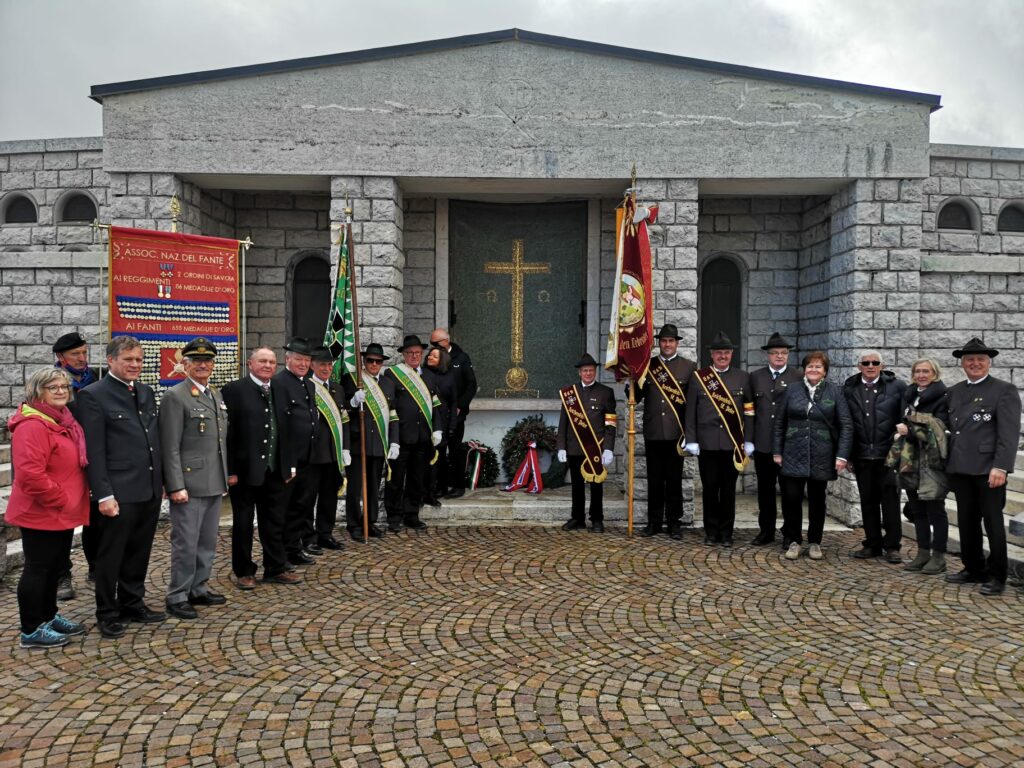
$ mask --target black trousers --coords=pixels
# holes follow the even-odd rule
[[[119,502],[119,514],[115,517],[99,516],[99,542],[94,569],[97,620],[116,621],[123,609],[133,610],[144,607],[145,583],[160,507],[160,499],[155,497],[145,502]]]
[[[304,544],[310,544],[316,541],[333,536],[339,500],[338,495],[343,479],[339,469],[336,463],[319,465],[319,474],[315,500],[315,520],[311,529],[309,525],[310,520],[307,515],[306,522],[307,526],[303,538]]]
[[[417,521],[429,478],[430,462],[434,454],[434,447],[428,442],[401,445],[398,459],[390,462],[392,471],[390,480],[385,486],[385,507],[389,523],[412,522]]]
[[[949,481],[956,498],[962,559],[966,570],[974,576],[982,577],[987,576],[1002,583],[1006,583],[1008,572],[1008,561],[1005,523],[1003,517],[1006,495],[1006,485],[996,488],[988,488],[988,475],[972,475],[950,474]],[[988,538],[990,555],[985,560],[983,548],[982,525]]]
[[[450,488],[467,488],[465,473],[466,469],[466,451],[463,446],[465,431],[465,417],[458,417],[455,429],[448,439],[448,460],[447,483]]]
[[[429,476],[430,478],[425,496],[439,498],[446,494],[450,486],[449,469],[451,445],[445,440],[436,447],[438,454],[438,459],[430,468]]]
[[[571,519],[581,522],[585,522],[586,496],[586,488],[590,487],[590,522],[603,522],[603,484],[597,483],[589,483],[582,477],[582,464],[585,457],[568,455],[567,460],[571,481]]]
[[[771,453],[754,451],[753,458],[757,481],[758,519],[760,532],[766,534],[774,536],[778,517],[776,487],[780,482],[780,467],[775,462]]]
[[[703,488],[703,508],[705,535],[717,541],[732,538],[735,523],[736,483],[738,472],[732,461],[733,451],[709,450],[702,450],[698,456],[698,466]]]
[[[297,468],[296,475],[289,484],[290,488],[286,503],[284,534],[285,550],[290,557],[302,551],[308,530],[313,530],[314,508],[319,481],[320,469],[323,465],[306,464]]]
[[[83,526],[81,536],[82,550],[88,565],[88,572],[92,574],[99,542],[99,524],[98,519],[100,515],[97,502],[90,500],[90,508],[89,525]],[[72,563],[69,549],[68,556],[60,574],[60,578],[72,576]]]
[[[648,496],[647,520],[649,525],[660,527],[664,519],[671,526],[680,522],[682,515],[682,481],[683,457],[678,454],[675,441],[667,440],[647,440],[645,444]]]
[[[938,553],[946,553],[948,538],[948,518],[945,508],[945,500],[935,500],[923,501],[918,498],[916,491],[908,490],[907,493],[910,500],[910,506],[914,519],[916,539],[918,548],[924,550],[931,550]]]
[[[865,534],[864,546],[879,554],[883,550],[900,550],[902,534],[902,525],[899,506],[899,489],[894,480],[892,471],[885,467],[883,458],[882,459],[856,460],[854,465]]]
[[[231,542],[232,546],[232,570],[237,577],[256,576],[257,566],[252,557],[254,526],[254,516],[258,523],[258,533],[263,552],[263,567],[265,576],[277,575],[286,569],[287,559],[284,542],[285,501],[288,489],[279,475],[268,470],[261,485],[250,485],[239,483],[229,488],[233,518]]]
[[[51,621],[57,613],[57,585],[69,556],[74,533],[73,529],[55,531],[26,528],[21,528],[24,563],[17,590],[21,627],[21,631],[26,634],[32,633],[42,624]]]
[[[808,504],[808,543],[821,545],[826,515],[826,497],[827,481],[808,478],[801,478],[781,476],[783,520],[782,534],[785,540],[802,544],[802,504],[806,485]]]
[[[347,483],[345,504],[346,514],[346,528],[350,531],[363,532],[362,501],[362,475],[361,470],[362,454],[353,453],[353,462],[347,469]],[[376,525],[379,514],[379,489],[384,466],[384,457],[369,457],[366,466],[367,490],[367,513],[370,526]]]

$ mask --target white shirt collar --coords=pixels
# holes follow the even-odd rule
[[[193,386],[199,389],[201,393],[205,394],[208,387],[200,384],[190,377],[189,376],[189,380]]]
[[[862,374],[861,381],[866,386],[874,386],[880,383],[880,376],[871,381],[865,379]]]
[[[974,385],[979,384],[986,380],[990,376],[987,374],[976,381],[967,380],[968,385]]]
[[[249,375],[250,379],[258,386],[262,388],[263,386],[267,385],[271,382],[264,382],[257,378],[250,371]]]
[[[129,382],[125,380],[121,379],[108,371],[107,374],[108,377],[113,379],[121,383],[127,387],[130,386],[134,387],[134,382]]]
[[[672,356],[667,358],[660,354],[659,355],[660,359],[664,362],[668,362],[678,357],[678,353],[674,353]]]
[[[787,369],[789,365],[781,367],[783,368],[776,370],[769,366],[770,372],[775,375],[780,375],[784,373]]]
[[[716,373],[721,374],[728,372],[729,368],[728,366],[725,370],[720,370],[713,366],[712,367],[713,369]]]

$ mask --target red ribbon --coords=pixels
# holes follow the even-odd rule
[[[507,491],[515,491],[525,488],[528,493],[538,494],[543,491],[543,482],[536,442],[529,442],[527,452],[512,481],[502,490]]]

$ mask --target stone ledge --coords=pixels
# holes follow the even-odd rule
[[[947,254],[927,253],[922,256],[921,273],[931,272],[1001,274],[1015,274],[1024,272],[1024,257],[1008,255],[998,256],[990,256],[975,254]]]
[[[39,139],[0,141],[0,154],[17,154],[47,152],[68,151],[101,150],[103,146],[103,137],[72,137],[71,138]]]
[[[1024,148],[982,146],[976,145],[942,144],[931,143],[929,148],[931,158],[994,160],[1024,161]]]

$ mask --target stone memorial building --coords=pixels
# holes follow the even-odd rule
[[[245,342],[281,348],[288,335],[322,336],[330,294],[333,224],[343,219],[347,200],[352,209],[363,342],[377,341],[393,353],[405,333],[426,334],[441,325],[474,357],[481,388],[466,434],[495,446],[513,421],[528,413],[557,413],[557,387],[575,379],[573,364],[583,351],[603,355],[614,270],[614,212],[636,163],[641,200],[661,206],[652,237],[655,324],[678,324],[684,353],[705,360],[704,345],[721,328],[740,345],[735,363],[748,368],[764,364],[760,346],[773,330],[795,339],[800,353],[821,347],[833,356],[835,377],[849,375],[859,348],[879,348],[904,377],[911,360],[925,353],[951,365],[950,351],[975,334],[1003,350],[993,371],[1024,388],[1024,149],[930,144],[929,123],[940,96],[698,60],[513,30],[312,58],[93,86],[91,96],[103,106],[102,138],[0,142],[0,408],[6,412],[19,400],[25,369],[49,361],[53,338],[75,327],[96,341],[93,358],[99,360],[106,312],[102,281],[103,241],[89,221],[168,230],[172,194],[181,199],[183,231],[254,240],[244,267]]]

